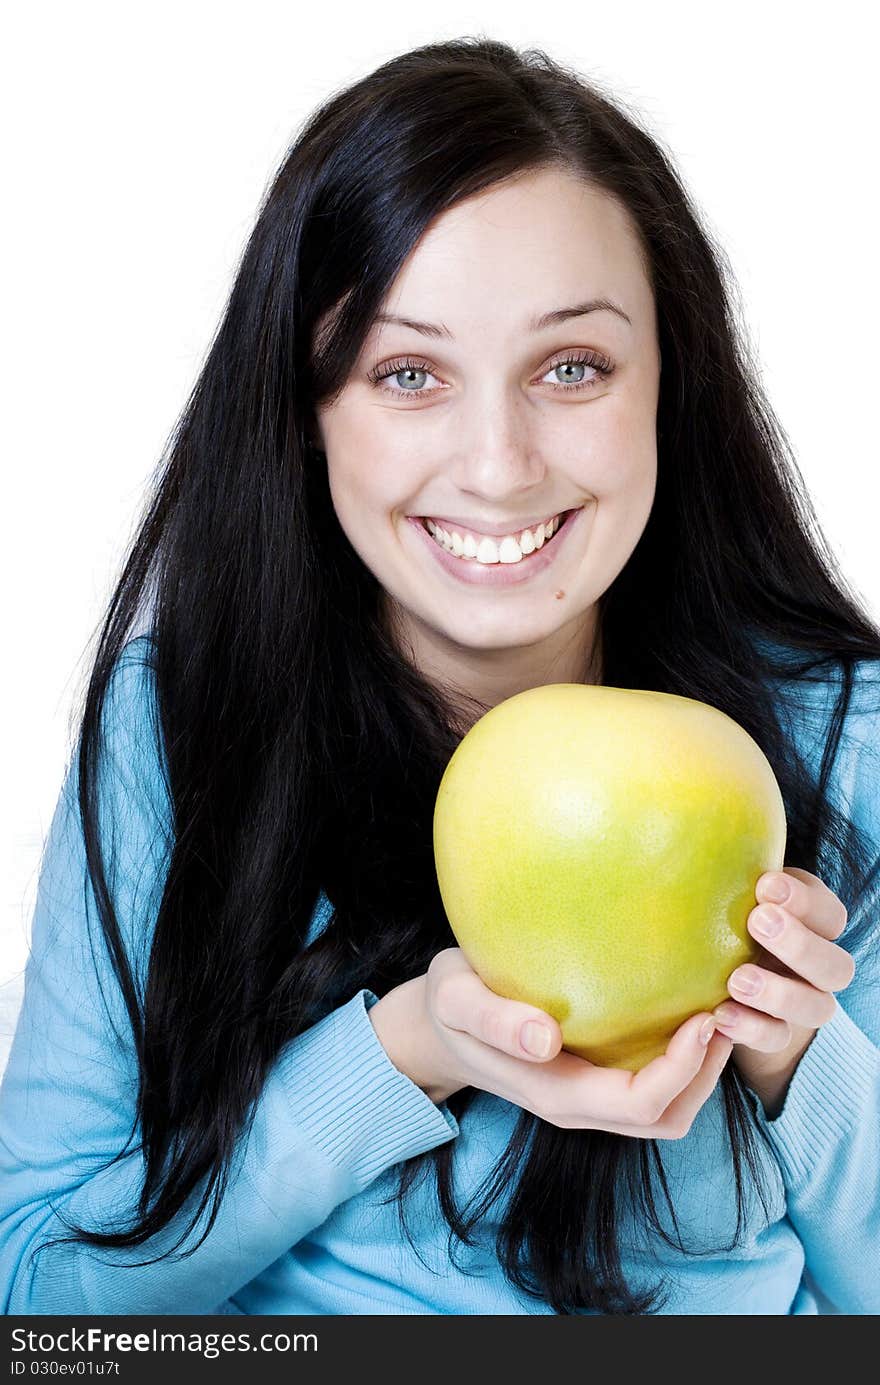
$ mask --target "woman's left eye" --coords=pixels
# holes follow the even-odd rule
[[[568,393],[588,390],[611,375],[615,367],[607,357],[592,351],[586,351],[572,355],[566,355],[553,362],[544,373],[541,382],[548,384],[551,389]],[[435,393],[436,389],[427,390],[420,388],[421,377],[436,376],[429,362],[408,358],[392,361],[369,372],[368,379],[385,392],[400,398],[419,397]],[[582,371],[581,376],[573,380],[563,381],[547,381],[545,376],[560,371],[572,371]],[[398,376],[410,376],[409,384],[413,387],[395,388],[385,382]],[[584,373],[588,369],[594,373],[588,377]]]
[[[547,375],[560,370],[566,371],[573,367],[577,370],[591,369],[594,374],[590,377],[580,376],[576,381],[560,383],[556,381],[550,381],[551,388],[567,390],[590,388],[610,376],[614,369],[613,363],[606,357],[594,352],[584,352],[573,356],[567,356],[556,361],[548,368]]]

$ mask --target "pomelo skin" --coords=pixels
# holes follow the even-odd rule
[[[727,999],[730,971],[760,954],[746,927],[760,875],[783,866],[786,835],[784,803],[770,764],[752,737],[727,714],[696,700],[653,691],[564,683],[528,689],[498,704],[480,718],[455,749],[439,785],[432,827],[439,889],[451,928],[469,964],[497,995],[536,1005],[560,1022],[564,1048],[597,1064],[636,1071],[664,1052],[674,1032],[689,1016]]]

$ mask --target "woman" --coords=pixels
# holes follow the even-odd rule
[[[878,1312],[880,1032],[875,956],[879,828],[880,632],[834,571],[778,427],[740,344],[719,260],[665,154],[628,114],[544,54],[466,38],[404,53],[317,110],[292,148],[260,212],[215,340],[107,613],[85,703],[80,741],[46,845],[23,1008],[3,1087],[0,1261],[7,1313],[815,1313],[821,1293],[844,1312]],[[765,950],[718,1009],[689,1017],[662,1056],[635,1076],[565,1054],[554,1018],[486,990],[455,945],[436,886],[430,825],[440,777],[462,735],[485,710],[522,689],[565,680],[661,690],[713,704],[745,727],[771,761],[789,822],[786,869],[760,879],[748,926]],[[778,880],[788,885],[775,937],[760,926]]]

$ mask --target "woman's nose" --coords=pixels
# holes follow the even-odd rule
[[[462,489],[480,493],[488,497],[504,498],[517,489],[525,489],[540,483],[547,470],[534,429],[526,417],[522,402],[508,396],[495,396],[473,401],[465,416],[461,416],[453,422],[456,435],[453,439],[453,478]]]

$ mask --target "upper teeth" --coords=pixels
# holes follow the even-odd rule
[[[533,530],[525,529],[517,535],[506,535],[500,541],[488,536],[469,532],[447,531],[431,519],[425,519],[425,526],[434,539],[448,551],[459,557],[470,558],[484,564],[509,563],[519,562],[523,556],[541,548],[546,540],[556,533],[560,523],[560,514],[544,521]]]

